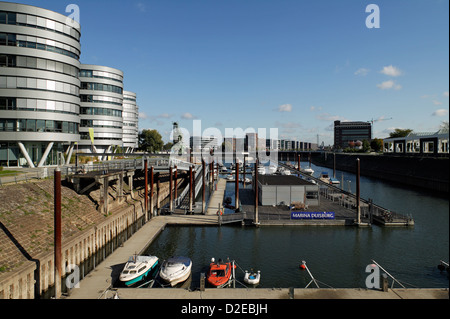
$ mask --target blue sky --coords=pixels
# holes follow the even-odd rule
[[[141,114],[140,129],[153,128],[158,130],[167,142],[173,120],[191,131],[193,119],[201,119],[202,129],[215,126],[223,132],[226,128],[268,128],[279,128],[279,138],[290,138],[308,142],[324,141],[326,145],[333,143],[333,120],[368,121],[374,119],[374,137],[385,137],[396,128],[408,128],[418,131],[434,131],[449,118],[449,0],[308,0],[182,0],[98,1],[24,0],[20,3],[34,5],[65,14],[66,4],[75,3],[80,7],[82,63],[106,65],[123,70],[125,74],[125,89],[136,92]],[[377,4],[380,10],[380,28],[366,28],[366,6],[371,3]]]

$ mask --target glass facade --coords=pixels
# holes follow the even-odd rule
[[[30,166],[63,164],[65,151],[80,140],[79,130],[80,124],[80,81],[78,77],[80,68],[79,56],[81,52],[79,25],[75,23],[70,25],[66,24],[66,16],[55,12],[31,6],[14,3],[0,2],[0,142],[2,149],[0,156],[0,166]],[[48,147],[49,155],[45,158],[41,158]]]
[[[70,154],[76,143],[79,151],[96,152],[100,153],[118,146],[136,148],[138,138],[138,116],[135,93],[126,94],[123,89],[123,71],[104,66],[80,64],[79,59],[81,53],[80,36],[80,26],[72,20],[70,24],[66,24],[67,16],[48,10],[23,4],[0,2],[0,166],[28,166],[65,164],[64,155]],[[94,129],[94,143],[93,147],[89,133],[90,129]],[[47,148],[49,154],[47,158],[41,159]]]

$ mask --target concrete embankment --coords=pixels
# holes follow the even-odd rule
[[[385,180],[439,192],[444,194],[449,192],[448,182],[449,176],[449,157],[444,157],[440,158],[424,157],[393,156],[385,155],[357,154],[350,154],[336,153],[336,169],[356,173],[356,159],[359,158],[361,165],[361,175]],[[333,168],[334,157],[332,153],[322,153],[312,157],[312,162],[316,165]]]

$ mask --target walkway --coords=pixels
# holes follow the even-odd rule
[[[223,200],[227,182],[225,178],[220,178],[217,183],[216,185],[217,189],[216,188],[210,198],[207,210],[207,215],[212,215],[217,216],[217,212],[218,208],[223,206]]]

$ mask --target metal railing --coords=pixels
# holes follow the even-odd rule
[[[313,176],[305,174],[287,165],[280,163],[280,165],[292,171],[293,173],[301,175],[316,182],[319,186],[319,194],[324,197],[348,209],[356,209],[357,198],[356,195],[343,189],[327,183]],[[386,222],[404,222],[406,223],[413,222],[412,216],[408,215],[403,215],[382,207],[373,203],[371,199],[360,198],[360,208],[361,216],[372,219],[374,216],[382,219]]]

